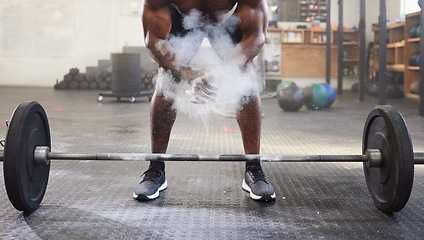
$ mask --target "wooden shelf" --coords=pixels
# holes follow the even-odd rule
[[[416,12],[412,13],[406,15],[407,18],[418,17],[419,19],[420,13],[421,12]]]
[[[350,29],[343,29],[343,32],[346,33],[354,33],[358,30]]]
[[[401,42],[397,43],[388,43],[386,46],[386,48],[401,48],[405,47],[405,43],[404,42]],[[379,45],[375,45],[374,47],[375,49],[379,49],[380,47]]]
[[[358,45],[358,42],[352,41],[348,42],[343,42],[344,47],[345,46],[354,45]]]
[[[282,32],[282,43],[299,44],[304,43],[304,30],[302,29],[283,29]]]
[[[400,22],[392,24],[388,26],[387,25],[387,29],[404,28],[403,27],[405,26],[405,22]]]
[[[386,66],[387,70],[392,71],[400,72],[404,72],[405,70],[405,65],[403,64],[389,64]]]
[[[396,42],[394,43],[389,43],[387,44],[387,48],[391,48],[404,47],[405,45],[405,43],[403,42]]]
[[[404,62],[405,64],[409,63],[409,59],[412,54],[420,50],[420,38],[414,37],[414,34],[412,39],[410,33],[412,28],[418,24],[420,24],[421,18],[421,12],[414,12],[416,13],[407,14],[405,18],[405,22],[404,37],[405,41]],[[405,97],[410,98],[417,99],[420,97],[416,94],[411,94],[410,87],[413,82],[420,78],[420,70],[419,66],[409,66],[409,64],[405,67],[404,78],[404,93]]]
[[[419,99],[419,95],[417,94],[409,93],[405,93],[405,96],[408,98],[417,99],[418,100]]]
[[[420,70],[418,66],[408,66],[407,69],[413,71],[419,71]]]
[[[358,62],[360,60],[358,59],[343,59],[343,62],[352,63]]]
[[[391,24],[387,26],[387,30],[391,29],[402,28],[405,26],[405,22],[400,22],[392,24]],[[381,29],[377,26],[373,26],[372,29],[372,31],[378,31]]]
[[[324,39],[332,42],[331,47],[331,76],[337,76],[338,72],[337,65],[338,65],[337,54],[338,54],[337,36],[332,32],[330,39],[327,39],[325,29],[319,28],[309,28],[305,29],[268,29],[268,31],[273,33],[268,36],[280,35],[282,39],[267,37],[268,47],[271,43],[275,46],[276,42],[280,43],[281,49],[275,53],[275,47],[272,51],[268,48],[271,54],[270,53],[266,60],[269,64],[278,60],[281,71],[274,74],[270,71],[267,71],[266,75],[276,77],[306,77],[321,78],[326,76],[325,67],[326,63],[325,59],[326,49],[325,44],[328,43]],[[351,30],[343,35],[343,39],[349,40],[350,45],[345,46],[343,54],[345,59],[341,64],[346,68],[353,69],[355,65],[358,65],[359,60],[359,35],[358,31]],[[296,39],[296,34],[303,34],[303,42],[294,42],[284,41],[283,36],[286,34],[291,34],[291,39]]]
[[[420,42],[420,38],[411,38],[407,39],[407,42],[412,42],[410,43],[414,42],[418,42],[419,43]]]
[[[405,20],[405,22],[398,22],[388,25],[387,26],[387,36],[388,42],[386,45],[386,71],[391,72],[396,76],[401,75],[405,75],[407,71],[412,71],[405,65],[409,60],[407,54],[407,41],[406,34],[410,35],[407,29],[407,25]],[[379,62],[379,54],[380,48],[379,44],[380,40],[380,29],[377,27],[373,27],[374,37],[373,58],[373,62]],[[376,74],[379,70],[378,65],[371,68],[372,74]],[[406,86],[404,84],[404,89]]]
[[[313,44],[326,44],[327,40],[326,31],[326,29],[320,28],[311,28],[310,35],[310,43]],[[331,32],[330,37],[330,41],[332,44],[333,40],[333,36]]]

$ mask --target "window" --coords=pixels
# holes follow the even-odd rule
[[[402,17],[405,17],[405,15],[411,13],[420,11],[421,9],[418,4],[418,0],[401,0],[401,11],[400,13]]]

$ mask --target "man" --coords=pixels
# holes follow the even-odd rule
[[[142,17],[146,47],[150,50],[151,55],[159,65],[161,71],[170,74],[173,80],[178,83],[184,81],[192,86],[191,97],[192,103],[203,103],[214,100],[217,90],[214,84],[214,73],[193,70],[189,65],[204,38],[208,38],[212,46],[224,62],[223,66],[234,66],[238,69],[245,69],[252,64],[252,60],[258,55],[264,43],[267,23],[267,5],[266,0],[243,0],[239,1],[229,0],[145,0]],[[172,127],[176,117],[176,110],[173,105],[174,100],[166,94],[164,88],[158,87],[163,75],[159,75],[158,83],[153,97],[151,109],[151,145],[153,153],[166,153]],[[241,132],[245,154],[259,154],[260,148],[261,120],[261,110],[259,94],[257,90],[251,91],[240,99],[241,106],[237,110],[236,116]],[[249,192],[252,199],[264,201],[274,200],[276,196],[274,189],[268,182],[259,161],[254,162],[246,162],[245,175],[242,188]],[[149,168],[142,176],[142,180],[134,191],[134,198],[141,201],[158,198],[160,191],[166,189],[165,166],[164,162],[151,162]],[[232,50],[226,50],[219,46],[223,36],[228,36],[232,43]],[[175,39],[190,35],[188,44],[178,45]],[[195,32],[203,33],[195,35]],[[180,49],[183,45],[186,49]]]

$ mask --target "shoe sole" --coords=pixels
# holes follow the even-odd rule
[[[264,195],[260,196],[253,193],[251,189],[245,181],[246,180],[243,180],[242,187],[245,191],[249,192],[250,196],[253,200],[264,201],[270,201],[275,200],[276,196],[275,192],[271,195]]]
[[[165,178],[165,181],[158,189],[155,193],[151,195],[139,194],[133,193],[133,197],[134,199],[143,201],[144,200],[152,200],[157,198],[158,196],[159,198],[159,192],[166,189],[167,187],[167,181]]]

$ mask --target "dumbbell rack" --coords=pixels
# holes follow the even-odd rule
[[[134,103],[136,99],[137,98],[147,96],[149,101],[151,101],[153,93],[153,90],[148,90],[150,91],[141,91],[136,93],[128,94],[116,94],[112,92],[99,93],[97,100],[99,102],[101,102],[102,101],[104,97],[116,97],[118,101],[121,101],[122,98],[129,98],[129,102],[132,103]]]

